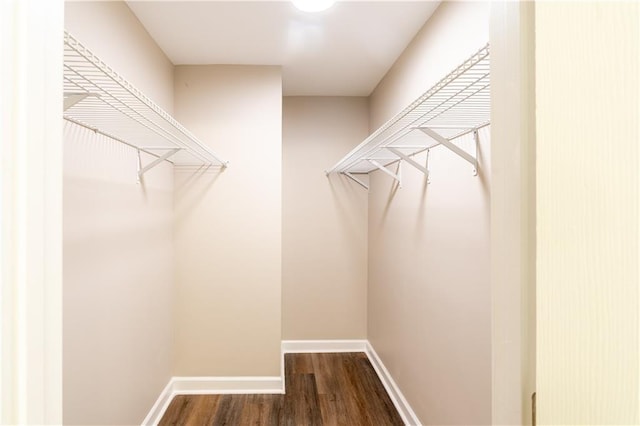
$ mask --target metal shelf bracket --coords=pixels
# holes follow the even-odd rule
[[[164,161],[169,159],[172,156],[181,150],[181,148],[148,147],[150,148],[142,148],[137,150],[138,160],[138,183],[145,173]],[[146,166],[142,167],[142,162],[140,153],[143,151],[148,152],[155,150],[167,151],[164,154],[160,155],[154,160]]]
[[[400,181],[400,177],[389,170],[391,164],[406,162],[426,175],[429,182],[428,157],[426,166],[416,160],[415,156],[438,145],[442,145],[474,166],[474,175],[478,175],[479,159],[481,153],[478,141],[478,130],[490,124],[491,115],[490,64],[489,44],[487,44],[475,53],[405,108],[372,133],[331,168],[326,173],[349,173],[361,174],[381,170],[396,180]],[[476,148],[473,156],[452,142],[469,133],[474,133]],[[404,139],[418,129],[435,141],[434,145],[416,144]]]
[[[430,149],[427,149],[426,152],[425,168],[427,169],[426,180],[427,178],[427,184],[430,184],[431,182],[430,173],[428,168],[429,166]]]
[[[420,164],[408,156],[397,149],[392,147],[387,147],[387,149],[420,171],[425,174],[426,177],[429,178],[429,172],[428,168]],[[427,165],[428,163],[428,153],[427,155]],[[427,149],[427,154],[429,151]]]
[[[64,95],[63,107],[63,111],[67,111],[70,108],[83,100],[88,97],[99,97],[99,94],[87,92],[79,93],[65,92]]]
[[[349,178],[366,189],[369,190],[369,186],[365,183],[353,175],[352,173],[348,172],[344,172],[341,174],[343,174]]]
[[[418,129],[420,130],[443,146],[447,148],[451,151],[459,156],[473,165],[474,176],[477,176],[477,168],[478,170],[477,160],[475,156],[473,156],[454,144],[449,139],[445,138],[433,130],[427,127],[419,127]],[[474,137],[476,141],[476,150],[477,148],[477,129],[474,132]]]
[[[63,63],[64,119],[74,124],[91,130],[137,150],[151,155],[156,158],[143,168],[138,156],[138,179],[162,161],[169,160],[174,166],[187,167],[203,167],[218,166],[223,169],[229,164],[158,105],[132,85],[66,31],[64,35],[63,50],[64,59]]]
[[[377,161],[372,159],[368,159],[369,162],[377,168],[385,173],[391,177],[398,182],[400,188],[402,188],[401,174],[401,170],[399,165],[398,173],[396,174],[392,172]]]
[[[478,129],[474,129],[473,131],[473,135],[475,144],[476,155],[475,160],[476,158],[476,166],[474,169],[474,176],[477,176],[478,174],[477,160],[478,154],[480,148],[479,147],[480,142],[479,137]]]

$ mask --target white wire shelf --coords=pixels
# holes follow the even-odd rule
[[[439,145],[445,146],[469,162],[477,169],[476,157],[455,145],[452,140],[473,132],[477,140],[477,130],[490,124],[490,74],[489,45],[486,45],[440,81],[405,109],[383,125],[349,153],[326,173],[343,173],[366,187],[364,183],[353,176],[353,174],[364,174],[380,169],[399,181],[399,177],[385,167],[402,159],[428,175],[428,166],[416,163],[411,157]]]
[[[138,170],[139,176],[162,161],[168,161],[177,166],[199,167],[214,166],[226,167],[228,163],[200,141],[170,115],[104,63],[65,30],[64,39],[64,119],[104,135],[155,157],[156,160]]]

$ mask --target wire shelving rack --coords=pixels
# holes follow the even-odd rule
[[[66,120],[130,146],[137,150],[151,155],[156,158],[144,167],[139,160],[138,177],[162,161],[169,161],[175,166],[204,167],[213,166],[226,167],[229,163],[222,159],[171,116],[97,57],[65,30],[64,37],[64,99],[63,116]]]
[[[405,161],[428,175],[428,164],[419,164],[411,157],[440,145],[449,149],[473,165],[475,174],[478,166],[476,157],[458,146],[452,141],[473,132],[477,147],[478,139],[478,130],[490,124],[490,114],[491,110],[489,45],[487,44],[407,107],[383,125],[326,172],[344,174],[366,188],[368,185],[354,175],[370,173],[375,170],[381,170],[400,182],[400,177],[387,167],[398,161]],[[408,138],[414,131],[428,136],[417,140],[415,137]]]

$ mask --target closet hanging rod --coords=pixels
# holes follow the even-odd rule
[[[116,136],[92,127],[84,123],[80,122],[68,117],[62,117],[67,121],[74,124],[87,129],[94,132],[94,133],[102,135],[114,140],[120,143],[128,146],[134,149],[139,150],[159,159],[160,155],[151,151],[146,151],[147,148],[143,148],[139,147],[121,139]]]

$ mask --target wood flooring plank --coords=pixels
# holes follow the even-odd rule
[[[337,360],[338,360],[339,354],[322,353],[323,354],[316,353],[311,354],[313,370],[316,378],[316,384],[319,395],[328,394],[335,394],[338,386],[336,378],[336,373],[337,373],[335,365]]]
[[[241,425],[240,421],[246,400],[247,395],[221,395],[221,396],[213,421],[213,425],[217,426],[234,425]]]
[[[165,412],[158,426],[179,426],[186,425],[191,417],[193,408],[197,400],[193,396],[181,395],[176,395]]]
[[[200,426],[215,425],[304,426],[394,426],[403,424],[401,419],[365,353],[323,353],[319,354],[285,354],[285,367],[286,394],[226,395],[178,395],[172,401],[159,424],[163,426],[170,425]]]
[[[186,424],[189,426],[193,426],[212,425],[217,409],[218,404],[220,400],[221,395],[195,395],[195,404],[188,422]]]
[[[377,422],[380,426],[387,425],[403,425],[403,422],[380,380],[368,359],[356,359],[357,374],[359,379],[358,381],[366,393],[365,403],[368,415]]]
[[[298,354],[286,354],[290,356],[292,373],[296,374],[310,374],[314,373],[313,358],[313,354],[309,353],[302,353]],[[286,364],[286,357],[285,359],[285,366]]]
[[[342,365],[344,370],[343,381],[345,402],[347,406],[347,411],[350,416],[350,420],[360,425],[369,425],[377,424],[371,416],[367,402],[367,393],[358,379],[357,370],[357,366],[353,354],[347,354],[343,360]]]
[[[321,394],[318,396],[323,425],[326,426],[333,426],[357,424],[358,423],[357,419],[350,418],[347,412],[344,397],[340,395],[330,394]]]
[[[247,399],[244,406],[240,420],[240,425],[258,425],[263,426],[274,425],[278,425],[280,420],[280,408],[282,404],[283,395],[259,394],[261,395],[247,395]]]
[[[240,416],[239,425],[261,425],[261,417],[262,416],[261,409],[260,398],[257,398],[257,395],[247,395],[247,397]]]
[[[294,362],[295,358],[295,354],[285,354],[285,372],[284,376],[285,380],[285,390],[289,388],[293,373],[293,370],[292,365]]]
[[[313,374],[291,374],[290,387],[284,397],[284,413],[283,424],[290,425],[297,425],[322,426],[322,419],[319,407],[318,396],[315,382],[315,378]]]
[[[274,395],[263,395],[260,403],[261,407],[260,414],[261,412],[260,423],[262,425],[275,425],[279,424],[281,413],[284,397],[284,395],[272,394]]]

